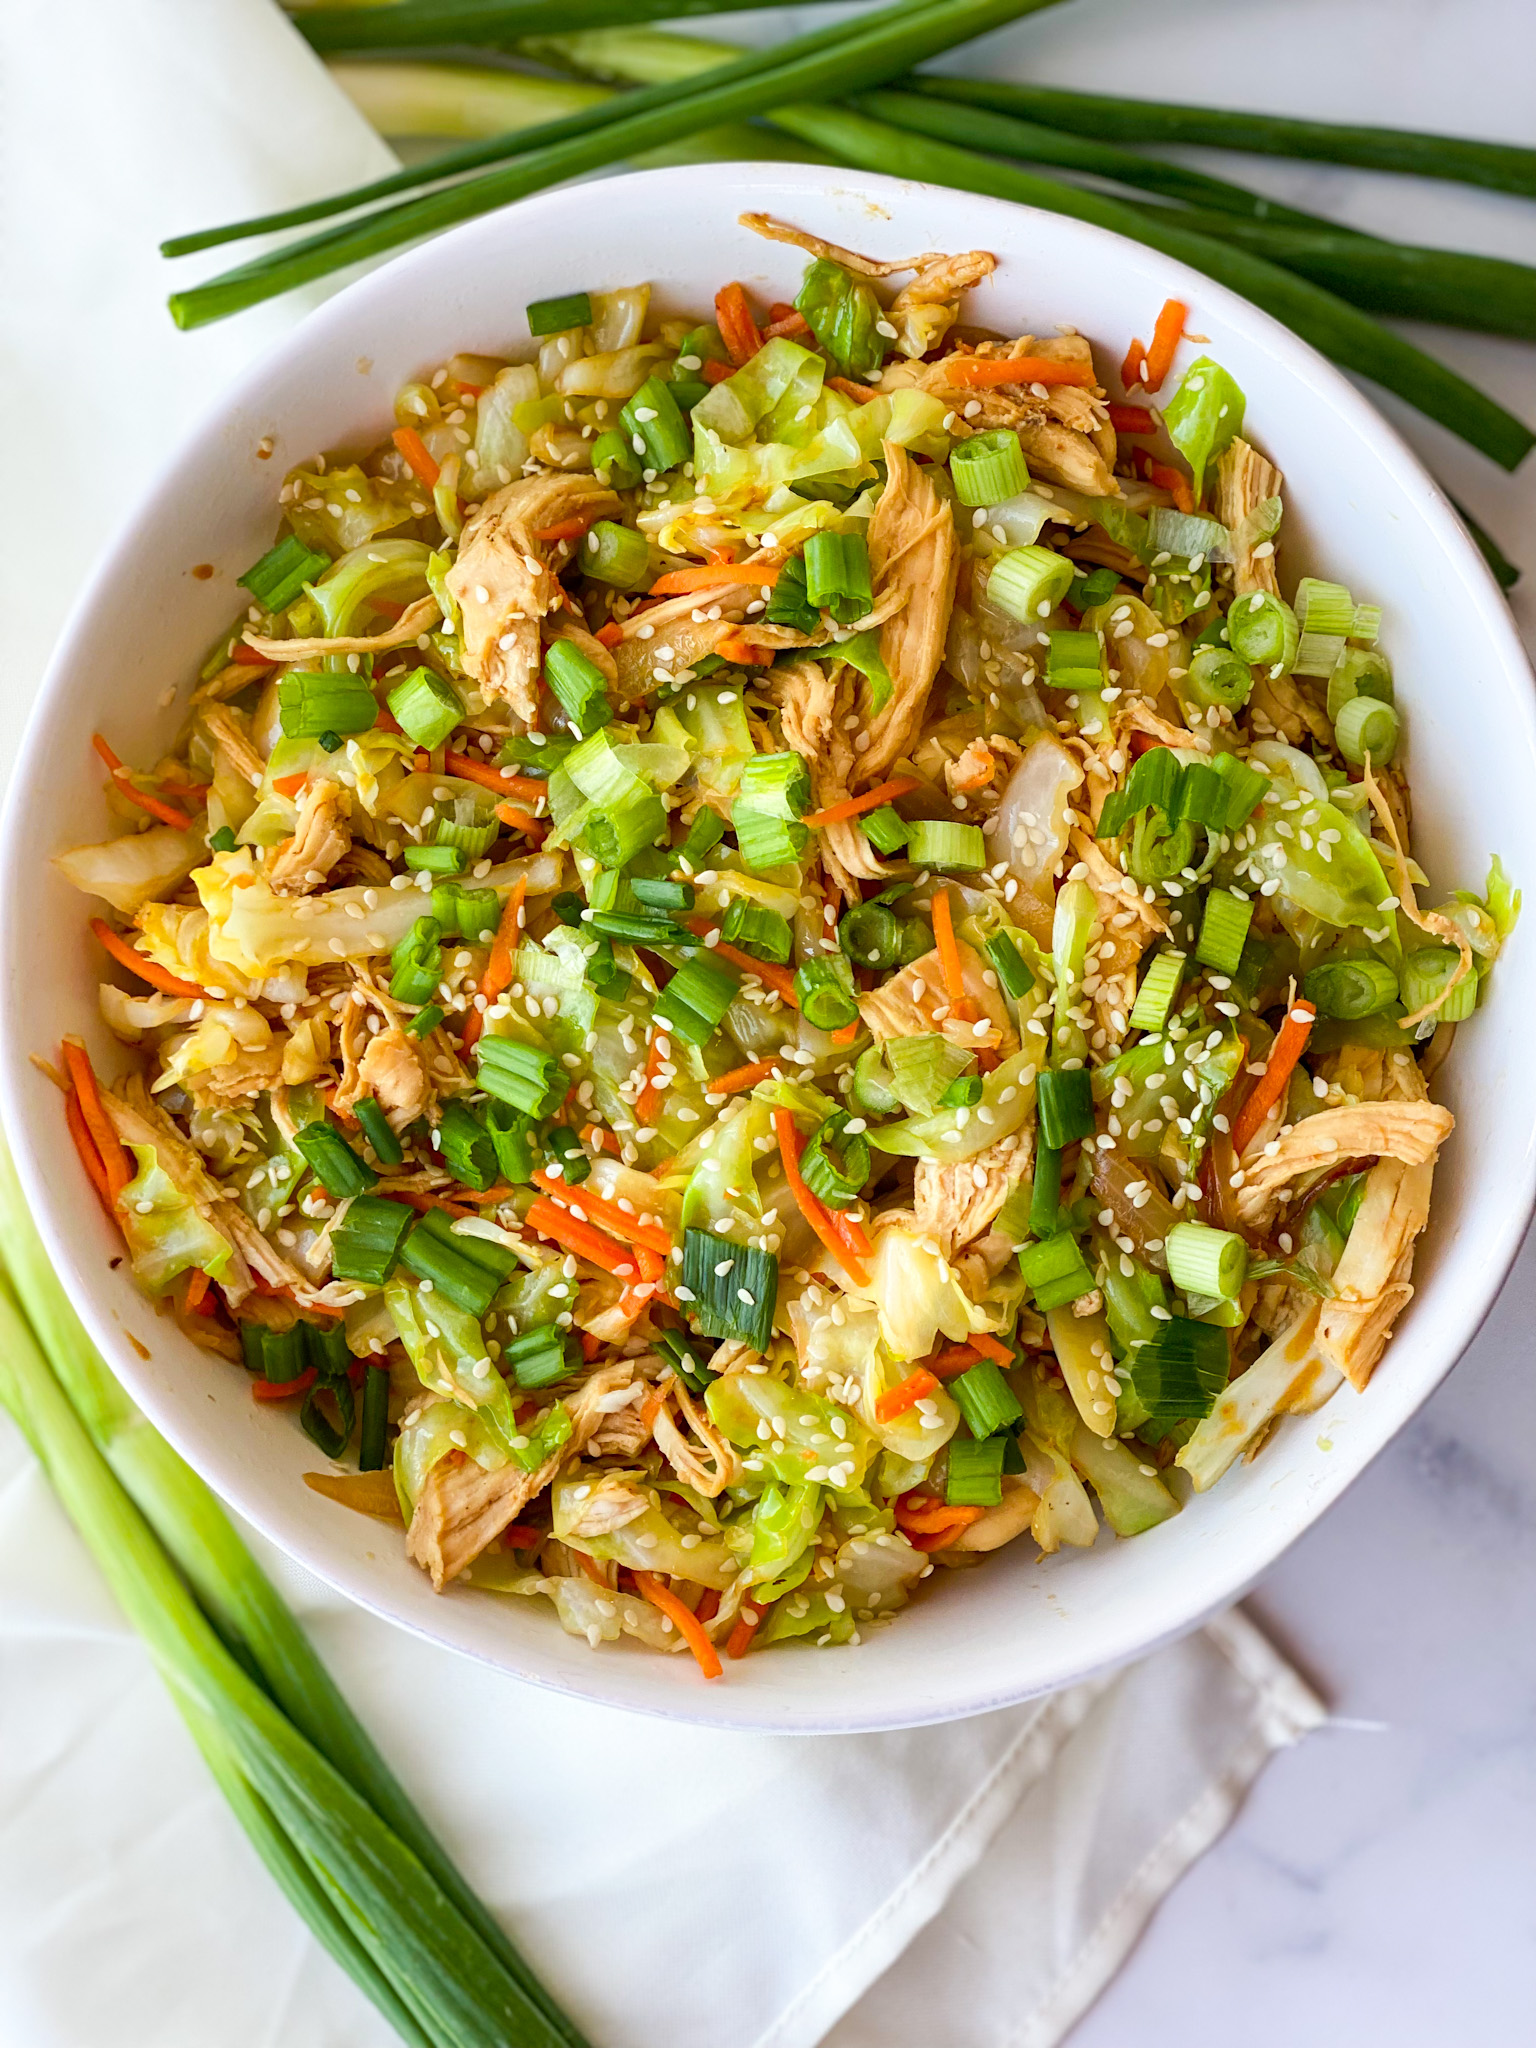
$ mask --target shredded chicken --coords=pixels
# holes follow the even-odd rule
[[[650,1496],[630,1479],[620,1474],[607,1473],[594,1482],[570,1489],[573,1494],[586,1494],[580,1501],[574,1518],[569,1518],[563,1532],[566,1539],[593,1539],[617,1532],[646,1513],[651,1504]]]
[[[1428,1221],[1433,1175],[1433,1163],[1408,1164],[1398,1159],[1383,1159],[1371,1170],[1348,1242],[1333,1275],[1336,1299],[1323,1304],[1318,1326],[1318,1343],[1358,1389],[1363,1389],[1390,1335],[1392,1324],[1412,1295],[1411,1274],[1415,1240]]]
[[[270,852],[265,863],[268,882],[275,893],[287,896],[304,895],[324,885],[351,846],[351,797],[341,783],[323,777],[307,782],[299,802],[294,834]]]
[[[1169,934],[1168,918],[1153,904],[1147,903],[1133,881],[1107,858],[1097,841],[1079,827],[1071,833],[1071,846],[1078,862],[1083,863],[1098,906],[1097,934],[1092,945],[1084,979],[1084,992],[1093,1001],[1098,1024],[1117,1041],[1125,1037],[1129,1012],[1135,998],[1138,962],[1153,939]]]
[[[974,1012],[974,1022],[951,1014],[938,949],[928,952],[882,985],[858,998],[864,1024],[878,1040],[939,1033],[966,1050],[992,1049],[1006,1056],[1018,1050],[1019,1040],[1000,989],[988,983],[986,963],[965,942],[956,940],[965,991]]]
[[[952,1259],[984,1235],[1030,1165],[1030,1146],[1008,1138],[971,1158],[955,1162],[923,1157],[916,1162],[913,1184],[913,1210],[922,1233],[935,1239],[946,1257]]]
[[[463,528],[457,558],[446,579],[449,591],[461,610],[463,666],[487,695],[504,699],[518,716],[532,724],[537,711],[537,686],[542,660],[541,620],[563,603],[563,589],[547,558],[548,546],[536,536],[578,517],[594,521],[621,511],[621,500],[590,474],[559,472],[522,478],[490,495],[473,513]]]
[[[1353,1158],[1393,1159],[1414,1166],[1432,1163],[1455,1123],[1450,1111],[1429,1102],[1395,1101],[1332,1108],[1304,1119],[1279,1138],[1264,1142],[1261,1131],[1242,1156],[1244,1183],[1237,1196],[1238,1215],[1245,1225],[1261,1227],[1273,1216],[1281,1190],[1305,1174],[1325,1170]]]
[[[1398,817],[1367,759],[1362,780],[1375,815],[1386,834],[1392,850],[1393,878],[1403,914],[1420,929],[1457,949],[1460,957],[1457,969],[1436,996],[1401,1021],[1406,1028],[1414,1027],[1443,1007],[1446,1000],[1474,969],[1471,945],[1462,928],[1439,911],[1424,912],[1419,908]]]
[[[248,628],[243,635],[244,642],[273,663],[291,664],[320,659],[332,655],[369,654],[411,645],[441,619],[441,608],[435,596],[428,595],[414,601],[391,627],[373,635],[329,637],[317,636],[270,640]]]
[[[225,756],[233,770],[253,786],[260,784],[265,772],[265,760],[250,740],[248,721],[238,709],[215,704],[203,712],[202,721],[210,739]],[[251,672],[242,665],[241,672],[248,684]]]
[[[884,443],[888,479],[870,524],[868,543],[876,601],[895,589],[905,593],[909,602],[880,628],[880,653],[893,685],[890,701],[876,714],[868,680],[859,690],[859,711],[868,748],[859,748],[855,780],[863,788],[879,782],[912,744],[922,724],[932,684],[943,655],[957,571],[957,545],[952,514],[928,475],[897,443]]]
[[[986,1509],[979,1518],[968,1525],[949,1548],[964,1553],[984,1553],[1000,1548],[1028,1530],[1040,1505],[1040,1497],[1025,1477],[1006,1473],[1001,1479],[1002,1499],[999,1505]]]
[[[857,759],[848,727],[853,705],[853,676],[845,663],[833,673],[812,660],[777,665],[770,680],[780,707],[782,731],[787,745],[805,760],[810,771],[813,811],[823,811],[846,800]],[[850,905],[861,901],[860,880],[884,880],[888,873],[856,820],[846,820],[821,828],[819,835],[822,864],[829,878]]]
[[[654,1441],[680,1480],[707,1498],[715,1498],[741,1476],[741,1461],[737,1452],[710,1420],[706,1411],[681,1381],[671,1380],[653,1422]]]
[[[394,1129],[401,1130],[424,1114],[433,1098],[433,1087],[420,1043],[395,1024],[372,1036],[359,1063],[358,1076],[361,1093],[371,1094],[385,1111]]]
[[[857,275],[874,280],[906,272],[916,273],[885,309],[888,321],[895,329],[894,348],[903,355],[916,358],[930,353],[944,337],[957,315],[960,296],[995,270],[996,258],[986,251],[973,251],[951,255],[932,252],[909,259],[878,261],[815,237],[764,214],[750,213],[739,216],[741,224],[767,239],[788,243],[815,257],[834,262]]]
[[[659,676],[680,675],[710,652],[739,625],[747,605],[762,596],[760,585],[744,583],[720,586],[671,598],[630,615],[622,624],[622,637],[614,649],[619,697],[627,704],[651,693]],[[756,629],[755,638],[774,629]]]
[[[1026,382],[982,387],[961,386],[952,380],[948,366],[972,353],[986,359],[1026,356],[1093,367],[1091,347],[1082,336],[1022,337],[1010,343],[983,343],[973,351],[958,352],[928,364],[888,364],[881,377],[883,391],[914,385],[952,403],[957,415],[955,432],[962,434],[1012,427],[1018,434],[1032,476],[1098,497],[1119,496],[1121,489],[1112,472],[1118,446],[1102,400],[1083,388],[1069,385],[1043,386],[1043,397]]]
[[[1304,746],[1309,739],[1315,739],[1325,748],[1332,745],[1332,728],[1322,708],[1314,703],[1298,681],[1289,675],[1274,676],[1262,668],[1258,673],[1247,705],[1255,733],[1264,734],[1267,727],[1289,745]]]
[[[1233,533],[1264,500],[1281,495],[1284,476],[1239,435],[1225,449],[1216,464],[1216,517]],[[1239,593],[1261,590],[1279,594],[1273,549],[1260,557],[1246,547],[1231,563],[1232,582]]]

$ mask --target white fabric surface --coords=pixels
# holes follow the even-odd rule
[[[673,1728],[555,1699],[433,1650],[352,1609],[272,1553],[265,1554],[333,1669],[475,1883],[603,2048],[916,2048],[1050,2048],[1112,1974],[1158,1899],[1221,1830],[1267,1756],[1317,1723],[1321,1706],[1250,1625],[1235,1615],[1114,1680],[960,1725],[864,1738],[766,1738]],[[152,251],[161,234],[356,181],[391,161],[267,0],[138,0],[131,10],[12,0],[0,25],[5,107],[0,127],[0,262],[11,289],[0,323],[10,417],[12,488],[0,503],[8,641],[4,730],[13,734],[70,596],[163,448],[239,366],[304,310],[292,300],[188,338],[162,312],[167,270]],[[149,1670],[8,1424],[0,1428],[0,2038],[11,2048],[265,2048],[386,2048],[388,2030],[316,1949],[245,1847]]]

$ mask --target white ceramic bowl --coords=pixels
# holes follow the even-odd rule
[[[1536,729],[1531,677],[1499,593],[1445,498],[1396,435],[1342,376],[1263,313],[1158,253],[1054,215],[931,187],[816,168],[741,165],[655,171],[542,196],[461,228],[360,281],[307,319],[178,451],[85,594],[42,689],[8,803],[3,860],[4,1114],[41,1228],[91,1332],[144,1411],[226,1500],[294,1558],[379,1615],[525,1679],[610,1704],[721,1725],[803,1731],[896,1727],[980,1712],[1084,1678],[1186,1630],[1245,1589],[1355,1478],[1447,1373],[1486,1313],[1522,1237],[1533,1199],[1536,1066],[1530,1056],[1536,980],[1530,936],[1518,933],[1441,1081],[1459,1124],[1437,1174],[1435,1215],[1414,1272],[1418,1293],[1365,1396],[1344,1387],[1320,1415],[1288,1420],[1261,1455],[1156,1532],[1038,1561],[1025,1541],[966,1575],[945,1576],[899,1620],[855,1649],[753,1655],[706,1685],[691,1662],[566,1637],[546,1605],[462,1589],[436,1597],[394,1533],[316,1497],[299,1477],[322,1462],[287,1413],[253,1406],[244,1375],[182,1340],[110,1261],[121,1251],[73,1156],[56,1091],[28,1062],[74,1029],[115,1069],[122,1054],[96,1019],[99,957],[84,928],[93,907],[54,874],[46,856],[103,832],[100,768],[87,742],[99,726],[129,760],[150,759],[178,726],[198,659],[241,601],[233,578],[270,543],[283,471],[317,449],[372,444],[388,429],[396,387],[457,349],[526,353],[525,301],[649,279],[666,308],[706,309],[721,283],[739,277],[764,300],[793,298],[804,258],[739,227],[738,214],[758,208],[878,257],[983,246],[999,256],[998,273],[972,296],[973,318],[1008,333],[1076,325],[1109,367],[1172,295],[1247,393],[1249,430],[1286,473],[1285,574],[1326,573],[1380,603],[1408,730],[1418,853],[1438,891],[1480,885],[1495,850],[1518,881],[1536,887]]]

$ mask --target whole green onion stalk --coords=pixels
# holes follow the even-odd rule
[[[584,2048],[584,2043],[434,1840],[211,1493],[137,1412],[92,1346],[37,1236],[9,1155],[0,1146],[0,1210],[7,1271],[0,1275],[0,1400],[19,1424],[127,1618],[138,1629],[233,1810],[274,1877],[319,1940],[413,2048],[484,2048],[491,2041],[535,2048]]]

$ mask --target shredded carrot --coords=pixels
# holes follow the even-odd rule
[[[208,1274],[202,1268],[196,1268],[189,1274],[184,1305],[186,1313],[202,1313],[202,1305],[209,1292],[211,1284]]]
[[[724,1096],[745,1091],[774,1075],[778,1068],[778,1062],[772,1059],[765,1059],[730,1071],[709,1081],[706,1090],[708,1096]]]
[[[759,960],[721,940],[709,949],[744,972],[756,976],[767,986],[773,988],[790,1007],[800,1008],[794,986],[794,976],[786,968]],[[703,938],[716,928],[708,919],[700,917],[686,920],[691,931]]]
[[[524,1220],[526,1226],[600,1268],[625,1279],[635,1277],[637,1269],[633,1251],[590,1224],[579,1222],[566,1209],[542,1194],[530,1207]]]
[[[720,1595],[717,1589],[706,1587],[703,1592],[694,1611],[696,1619],[703,1625],[714,1619],[718,1612],[720,1601]]]
[[[583,1142],[590,1145],[598,1152],[610,1151],[618,1155],[621,1149],[618,1139],[612,1133],[594,1124],[586,1127],[580,1133]]]
[[[503,1542],[515,1549],[528,1549],[534,1547],[543,1541],[546,1532],[533,1526],[515,1522],[501,1532]]]
[[[975,1505],[949,1505],[929,1495],[911,1493],[899,1498],[895,1510],[897,1523],[914,1547],[924,1551],[942,1549],[953,1543],[965,1527],[981,1517],[983,1510]]]
[[[763,330],[764,339],[785,338],[796,336],[809,332],[808,324],[802,314],[794,306],[784,307],[776,305],[770,308],[770,322]]]
[[[519,876],[508,893],[479,988],[488,1006],[511,985],[516,953],[522,928],[526,893],[526,876]],[[483,1029],[484,1012],[477,1004],[468,1014],[461,1042],[467,1050],[476,1043]]]
[[[659,1029],[653,1029],[647,1051],[644,1083],[636,1098],[634,1106],[637,1123],[642,1126],[649,1126],[660,1109],[661,1094],[657,1079],[663,1057],[660,1048],[665,1034]]]
[[[537,542],[552,543],[583,538],[594,521],[586,516],[574,516],[551,527],[535,531],[533,537]]]
[[[524,779],[509,774],[481,760],[450,750],[444,754],[443,773],[475,782],[499,795],[508,794],[514,784]]]
[[[1147,464],[1148,480],[1168,490],[1178,510],[1186,514],[1193,513],[1195,507],[1190,481],[1179,471],[1170,466],[1154,463]]]
[[[599,630],[595,637],[601,644],[611,650],[622,643],[625,636],[622,624],[617,621],[610,621]]]
[[[303,788],[308,779],[308,771],[273,779],[272,788],[276,794],[290,798],[296,797]]]
[[[472,1215],[474,1211],[460,1201],[419,1191],[396,1188],[391,1191],[391,1197],[424,1214],[433,1209],[441,1209],[455,1217],[464,1217]]]
[[[702,365],[702,374],[705,381],[712,386],[728,380],[734,374],[736,365],[714,359],[707,359]]]
[[[565,1207],[581,1209],[585,1218],[618,1238],[650,1249],[664,1257],[672,1248],[672,1236],[663,1226],[622,1210],[616,1203],[594,1193],[586,1185],[570,1186],[546,1168],[534,1172],[533,1181]]]
[[[264,655],[242,640],[236,643],[231,649],[230,658],[235,664],[268,668],[276,665],[271,657]]]
[[[932,1373],[920,1367],[912,1373],[895,1388],[877,1397],[874,1410],[875,1420],[880,1423],[888,1423],[909,1410],[920,1400],[928,1397],[939,1389],[940,1383]]]
[[[948,384],[970,387],[1036,383],[1091,388],[1095,382],[1094,374],[1087,365],[1028,356],[1001,358],[985,358],[969,355],[956,355],[943,359]]]
[[[1185,303],[1170,298],[1164,304],[1158,316],[1151,344],[1145,355],[1148,373],[1144,387],[1151,392],[1156,392],[1162,385],[1172,368],[1175,355],[1189,310]]]
[[[778,563],[733,564],[724,562],[701,565],[664,574],[652,585],[649,595],[654,597],[681,594],[704,588],[746,582],[772,587],[779,578],[782,565]]]
[[[112,1193],[103,1164],[85,1120],[77,1095],[71,1090],[65,1097],[66,1125],[82,1164],[108,1215],[117,1220]]]
[[[762,337],[753,317],[744,287],[737,281],[722,288],[715,300],[717,320],[723,340],[735,366],[740,367],[756,354],[762,343]]]
[[[608,1590],[612,1590],[605,1567],[585,1553],[573,1547],[572,1553],[576,1558],[581,1569],[590,1580]]]
[[[671,1620],[688,1645],[706,1679],[719,1678],[722,1670],[719,1658],[701,1623],[683,1601],[650,1572],[636,1571],[634,1575],[636,1585],[643,1597]]]
[[[743,1601],[737,1621],[727,1641],[727,1655],[733,1659],[739,1659],[746,1654],[767,1610],[747,1601]]]
[[[799,1161],[802,1144],[791,1110],[781,1108],[773,1111],[773,1120],[785,1173],[790,1189],[801,1212],[827,1250],[845,1267],[859,1287],[867,1286],[867,1274],[845,1235],[836,1228],[836,1218],[808,1188],[800,1172]]]
[[[530,812],[511,802],[496,805],[494,814],[499,821],[510,829],[522,832],[541,841],[547,828],[547,821],[540,819]]]
[[[821,811],[804,815],[802,822],[809,826],[820,828],[859,816],[918,788],[920,779],[914,777],[900,777],[882,784],[856,797],[850,797]]]
[[[1157,431],[1157,422],[1152,410],[1134,405],[1110,403],[1107,408],[1110,424],[1118,434],[1131,435],[1154,435]]]
[[[311,1366],[289,1381],[273,1382],[260,1378],[251,1381],[251,1393],[256,1400],[270,1402],[287,1400],[308,1392],[317,1378],[317,1369]]]
[[[548,782],[535,777],[512,776],[499,784],[502,792],[510,797],[519,797],[536,801],[547,798]]]
[[[972,1348],[986,1358],[991,1360],[1005,1369],[1011,1368],[1015,1362],[1014,1355],[1006,1345],[993,1335],[986,1333],[973,1334],[969,1341]]]
[[[178,829],[190,829],[193,821],[187,814],[137,789],[129,778],[129,771],[100,734],[94,734],[91,744],[109,769],[116,788],[127,800],[168,825]]]
[[[1264,1071],[1245,1100],[1232,1129],[1231,1142],[1235,1157],[1239,1160],[1272,1107],[1278,1102],[1305,1047],[1316,1016],[1315,1006],[1304,999],[1296,999],[1289,1004],[1284,1022],[1272,1048]]]
[[[752,641],[745,630],[732,630],[721,636],[713,650],[725,662],[747,665],[764,665],[773,660],[778,650]]]
[[[834,1044],[845,1045],[853,1042],[861,1028],[861,1020],[857,1018],[846,1025],[838,1028],[830,1033],[831,1040]]]
[[[81,1113],[101,1161],[112,1198],[134,1178],[135,1169],[124,1146],[119,1139],[103,1102],[93,1067],[82,1043],[77,1039],[66,1037],[62,1043],[62,1059],[79,1102]]]
[[[942,888],[935,892],[931,906],[936,948],[939,953],[950,1014],[963,1021],[974,1018],[974,1007],[965,989],[963,967],[953,927],[952,913],[948,889]]]
[[[89,922],[92,933],[108,953],[144,981],[166,993],[205,1001],[211,999],[204,988],[175,976],[132,947],[100,918],[92,918]]]
[[[829,387],[860,404],[867,404],[880,395],[875,389],[851,379],[840,376],[830,376],[825,381]]]
[[[942,1526],[928,1532],[906,1531],[908,1539],[914,1549],[929,1553],[950,1547],[971,1523],[979,1519],[984,1511],[978,1506],[957,1506],[945,1510],[945,1519]]]
[[[440,466],[432,456],[414,428],[402,427],[395,429],[391,437],[395,446],[413,471],[429,491],[435,489],[441,474]]]
[[[976,1363],[981,1355],[972,1342],[946,1346],[932,1354],[924,1361],[926,1368],[940,1378],[955,1376],[967,1370]]]
[[[1127,391],[1140,386],[1142,382],[1141,366],[1145,357],[1145,346],[1138,336],[1132,338],[1121,366],[1121,380]]]

